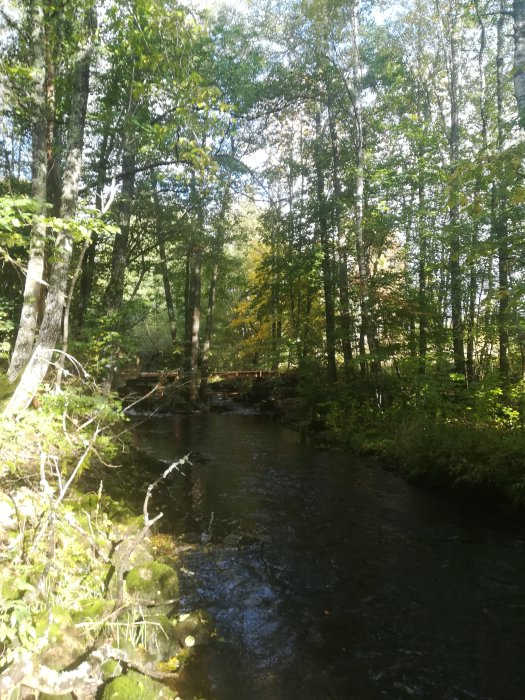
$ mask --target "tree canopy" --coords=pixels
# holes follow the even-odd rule
[[[193,400],[212,369],[321,367],[331,383],[369,377],[447,373],[469,385],[489,378],[504,388],[521,380],[525,369],[523,250],[522,21],[522,2],[415,0],[389,5],[331,0],[256,0],[240,13],[228,4],[217,11],[198,11],[176,2],[121,0],[56,6],[44,0],[12,0],[1,14],[2,106],[0,126],[2,204],[0,307],[1,346],[10,381],[20,381],[9,409],[16,414],[28,404],[60,356],[77,355],[110,387],[114,370],[141,359],[143,366],[182,368]]]

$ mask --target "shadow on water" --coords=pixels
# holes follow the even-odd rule
[[[183,609],[205,608],[215,620],[218,635],[199,650],[185,672],[180,689],[182,697],[204,696],[209,700],[359,700],[419,698],[446,700],[521,700],[525,695],[525,575],[523,533],[486,523],[484,512],[408,485],[394,474],[383,471],[374,463],[340,452],[318,451],[301,442],[297,434],[257,415],[210,414],[152,419],[135,430],[143,451],[158,460],[172,461],[191,451],[193,463],[161,489],[157,504],[166,512],[164,526],[181,538],[180,568]]]

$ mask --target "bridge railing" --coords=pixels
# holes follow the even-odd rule
[[[182,378],[183,374],[180,369],[170,370],[148,371],[140,371],[140,368],[123,369],[117,373],[120,380],[132,379],[153,380]],[[282,371],[276,370],[218,370],[216,371],[210,371],[208,377],[210,379],[217,378],[221,379],[238,378],[260,378],[280,375]]]

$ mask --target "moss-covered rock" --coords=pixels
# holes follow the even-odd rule
[[[175,700],[176,696],[169,688],[161,683],[134,671],[129,671],[128,673],[113,680],[103,689],[102,700],[156,700],[161,698],[167,700]]]
[[[126,588],[129,595],[134,599],[153,604],[161,605],[178,600],[179,594],[179,582],[177,573],[173,568],[165,564],[154,561],[149,563],[135,567],[129,571],[126,577]]]
[[[39,700],[74,700],[74,697],[72,693],[69,693],[58,695],[59,694],[40,693]]]

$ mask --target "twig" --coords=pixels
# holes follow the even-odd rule
[[[158,485],[162,481],[172,472],[176,469],[176,470],[180,472],[180,466],[189,463],[189,455],[187,455],[178,461],[171,464],[162,474],[157,480],[148,486],[144,502],[143,509],[145,527],[149,528],[153,522],[157,520],[158,516],[152,521],[149,520],[148,505],[153,491]],[[162,518],[162,513],[160,515]]]
[[[141,397],[131,404],[124,409],[124,412],[130,409],[150,396],[157,391],[161,384],[157,383],[148,393]]]
[[[66,483],[62,489],[60,494],[55,504],[55,508],[59,505],[64,498],[67,492],[69,487],[74,480],[78,473],[85,459],[91,450],[94,443],[96,439],[101,431],[98,425],[90,441]]]

